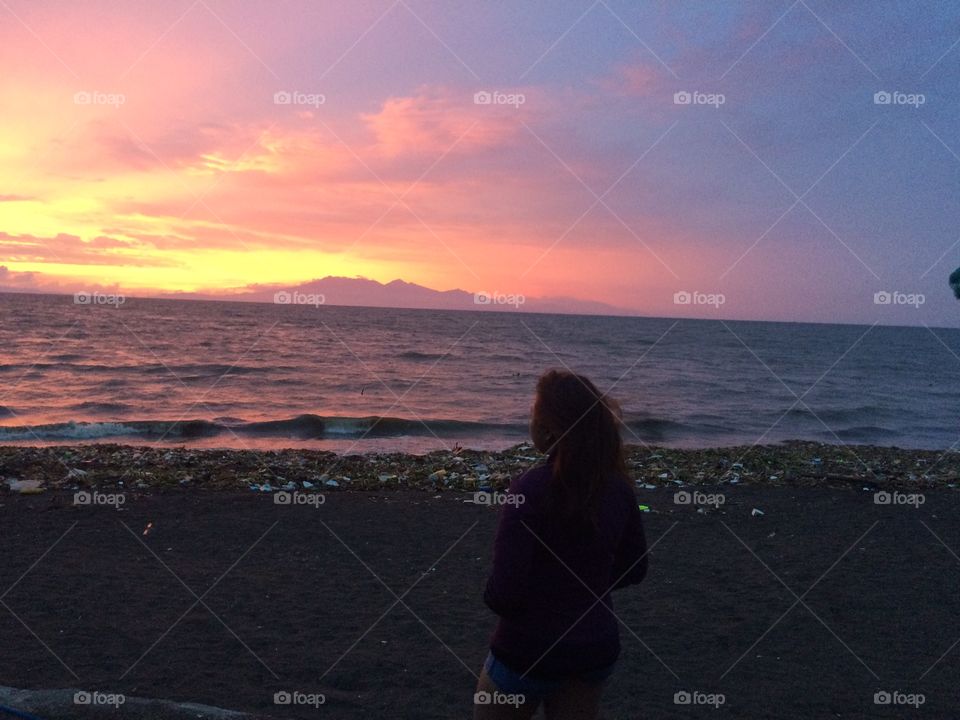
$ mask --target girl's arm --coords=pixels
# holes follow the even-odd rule
[[[611,581],[613,585],[612,589],[620,588],[641,582],[647,574],[648,566],[647,547],[642,519],[642,514],[637,505],[635,496],[631,489],[630,496],[630,512],[626,526],[615,556]]]
[[[528,502],[530,498],[523,492],[527,473],[512,481],[509,492],[517,502],[507,502],[502,506],[493,549],[493,565],[484,594],[484,602],[492,611],[501,616],[516,614],[526,607],[529,596],[532,563],[538,541],[532,532],[537,530],[533,517],[533,509]]]

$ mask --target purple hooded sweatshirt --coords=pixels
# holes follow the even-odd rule
[[[640,582],[646,575],[648,563],[643,525],[633,488],[626,479],[609,478],[597,503],[598,531],[577,531],[550,521],[547,502],[552,473],[549,462],[526,472],[512,482],[508,493],[524,501],[503,504],[494,546],[493,567],[484,592],[484,603],[500,617],[489,644],[493,654],[513,671],[539,679],[563,679],[605,667],[616,661],[620,650],[618,621],[612,611],[611,590]]]

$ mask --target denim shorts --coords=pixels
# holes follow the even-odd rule
[[[527,701],[539,701],[561,689],[571,680],[575,679],[590,684],[598,684],[603,682],[611,676],[615,668],[615,663],[603,668],[575,676],[568,679],[547,680],[526,676],[511,669],[489,652],[484,663],[484,668],[491,679],[501,692],[508,694],[519,694],[524,696]]]

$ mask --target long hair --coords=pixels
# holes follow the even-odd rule
[[[533,415],[534,431],[543,438],[552,469],[553,480],[549,493],[551,515],[555,521],[596,528],[598,500],[605,483],[611,478],[626,481],[627,475],[620,432],[621,412],[617,402],[607,397],[586,377],[562,370],[553,369],[545,372],[537,383]]]

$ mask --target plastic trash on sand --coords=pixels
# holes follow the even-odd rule
[[[11,492],[15,492],[21,494],[36,494],[44,492],[45,488],[41,487],[41,484],[39,480],[23,480],[7,479],[7,483]]]

